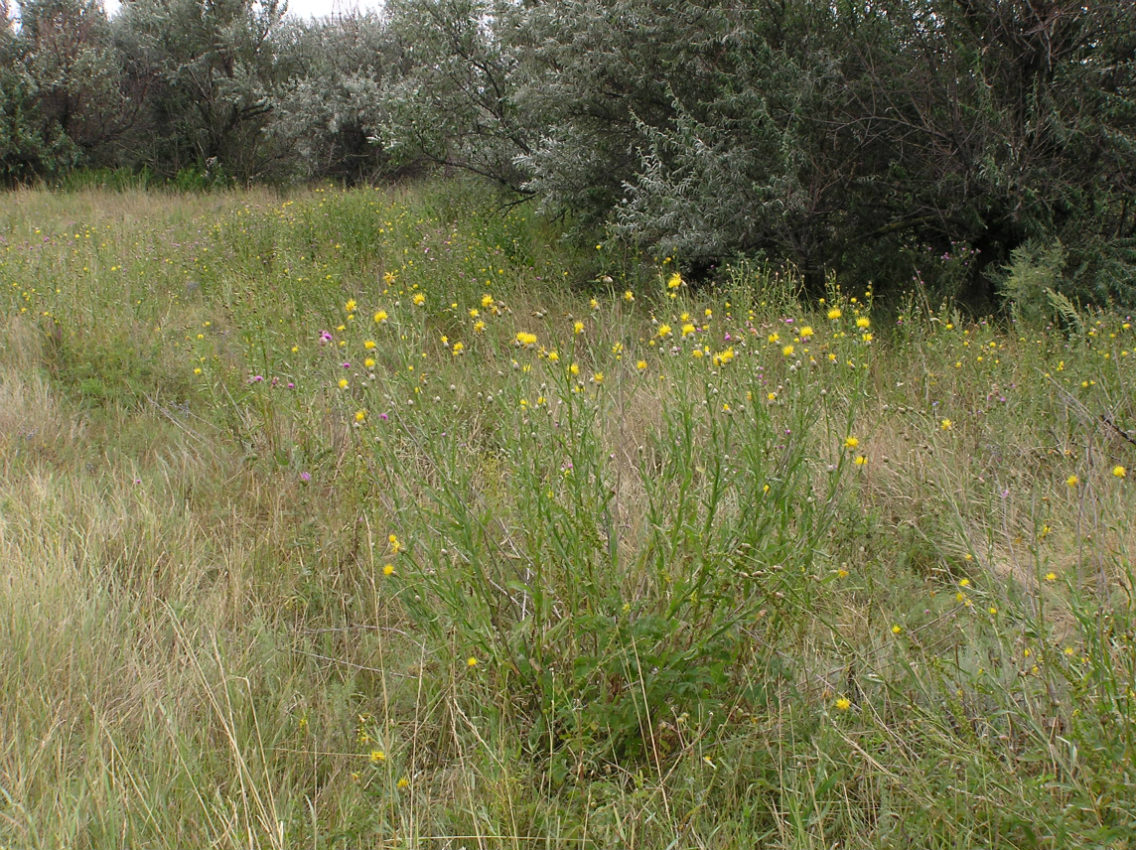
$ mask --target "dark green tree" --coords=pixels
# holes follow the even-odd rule
[[[52,137],[44,138],[43,123],[37,109],[35,83],[25,69],[20,44],[15,33],[7,4],[0,0],[0,186],[29,180],[51,171],[63,163],[69,161],[74,152],[67,139],[57,133]]]
[[[283,0],[128,0],[115,22],[115,39],[124,57],[131,90],[145,97],[145,113],[135,140],[134,161],[170,175],[192,168],[213,177],[224,175],[245,180],[264,175],[273,166],[274,150],[262,141],[261,134],[271,107],[271,93],[275,85],[290,76],[286,56],[278,56],[275,40],[284,12]]]
[[[755,254],[793,262],[818,289],[830,270],[893,288],[922,283],[942,294],[982,301],[994,293],[992,275],[1025,242],[1063,241],[1067,248],[1066,287],[1077,295],[1132,298],[1133,178],[1136,168],[1133,80],[1136,22],[1129,0],[840,0],[711,0],[689,5],[647,0],[571,0],[513,3],[478,0],[402,0],[393,8],[410,69],[384,91],[392,144],[441,163],[462,165],[535,195],[549,213],[560,213],[661,254],[678,254],[691,268]]]
[[[93,0],[23,0],[20,5],[20,28],[13,33],[5,8],[3,34],[0,45],[0,156],[8,180],[58,175],[79,163],[97,165],[113,160],[113,145],[130,124],[132,112],[120,89],[120,63],[110,42],[108,23],[101,5]]]

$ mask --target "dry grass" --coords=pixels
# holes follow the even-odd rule
[[[0,215],[7,308],[0,329],[0,685],[0,846],[412,847],[1055,846],[1109,842],[1129,812],[1130,565],[1136,552],[1131,481],[1111,472],[1132,459],[1131,445],[1098,412],[1125,427],[1130,370],[1122,319],[1102,314],[1098,337],[1074,340],[1049,329],[1023,338],[983,322],[911,320],[865,341],[850,301],[842,324],[783,297],[730,316],[746,293],[713,290],[654,298],[654,271],[638,281],[635,306],[601,292],[602,308],[535,282],[564,279],[560,253],[512,266],[498,244],[553,244],[534,223],[469,209],[469,221],[441,228],[418,196],[429,188],[390,193],[311,192],[287,207],[270,192],[193,195],[14,192]],[[693,355],[694,340],[718,352],[729,332],[736,358],[723,366]],[[681,310],[700,316],[714,312],[690,340],[677,339]],[[487,288],[503,309],[473,317]],[[533,349],[515,345],[518,330],[539,336]],[[660,320],[677,332],[660,346]]]

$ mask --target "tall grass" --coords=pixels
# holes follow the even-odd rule
[[[1136,819],[1131,793],[1136,660],[1133,651],[1133,332],[1128,318],[1101,311],[1063,329],[967,318],[944,308],[873,312],[870,288],[847,281],[820,303],[798,303],[792,276],[739,267],[713,286],[692,290],[666,260],[638,267],[567,247],[548,226],[457,184],[380,190],[179,194],[13,192],[0,215],[0,554],[5,590],[0,608],[0,846],[465,847],[1005,847],[1124,846]]]

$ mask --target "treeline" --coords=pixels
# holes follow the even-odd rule
[[[0,179],[8,183],[60,176],[77,167],[122,169],[186,183],[332,178],[355,183],[436,165],[473,171],[573,223],[580,232],[678,258],[696,276],[725,261],[751,256],[792,263],[818,288],[831,271],[891,289],[922,287],[932,295],[988,300],[1000,286],[1056,291],[1097,301],[1136,302],[1136,17],[1131,0],[705,0],[693,4],[658,0],[389,0],[381,16],[360,15],[301,24],[285,18],[279,0],[127,0],[111,21],[92,0],[22,0],[18,25],[0,31]]]

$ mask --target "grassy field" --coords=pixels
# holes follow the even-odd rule
[[[753,267],[729,270],[715,287],[690,287],[668,263],[569,249],[549,227],[455,186],[428,185],[400,189],[192,195],[21,191],[3,197],[0,231],[0,848],[252,848],[1000,848],[1129,847],[1136,830],[1136,672],[1133,558],[1136,553],[1136,333],[1125,316],[1083,310],[1054,329],[970,318],[920,299],[875,310],[866,281],[840,281],[823,301],[797,302],[793,278]]]

